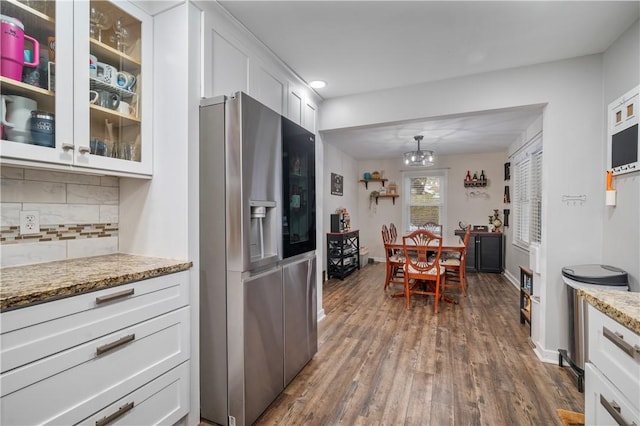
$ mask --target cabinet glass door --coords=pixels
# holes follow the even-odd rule
[[[142,21],[111,1],[90,1],[88,10],[89,38],[89,53],[88,62],[89,82],[86,92],[85,104],[89,109],[89,128],[88,141],[80,141],[79,161],[89,161],[92,167],[116,168],[123,170],[130,169],[127,163],[141,163],[142,154],[142,105],[141,101],[142,55],[141,49],[142,31]]]
[[[63,15],[73,16],[73,4],[68,2],[25,0],[3,0],[1,12],[0,69],[0,89],[1,93],[0,112],[2,142],[0,146],[4,158],[29,159],[58,163],[70,163],[73,159],[68,147],[63,150],[63,142],[72,140],[71,132],[59,131],[60,120],[64,123],[69,122],[72,116],[71,97],[72,89],[65,84],[71,80],[72,62],[70,44],[72,36],[71,21],[65,26],[69,29],[60,34],[63,24],[55,19]],[[67,91],[67,103],[56,98],[56,75],[63,71],[61,91]],[[64,61],[63,67],[56,69],[58,60]],[[60,40],[64,46],[59,52],[56,47]]]

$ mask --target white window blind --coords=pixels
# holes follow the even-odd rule
[[[541,242],[541,238],[542,192],[542,152],[541,150],[533,154],[531,169],[531,198],[530,235],[531,242],[536,243]]]
[[[536,148],[527,150],[514,158],[515,165],[514,172],[514,224],[513,243],[524,248],[528,248],[531,243],[537,242],[541,242],[541,226],[542,190],[541,186],[542,172],[542,153],[541,144],[537,144]]]
[[[444,198],[446,181],[446,171],[434,172],[424,172],[408,172],[404,173],[403,186],[403,214],[404,230],[408,232],[416,229],[427,222],[433,222],[444,225],[445,216],[445,202]]]

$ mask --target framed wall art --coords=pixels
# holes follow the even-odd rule
[[[334,195],[342,196],[343,194],[343,176],[335,173],[331,173],[331,194]]]

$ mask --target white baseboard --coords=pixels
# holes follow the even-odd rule
[[[520,287],[519,278],[517,278],[510,273],[509,271],[505,271],[504,274],[505,278],[507,278],[519,291]]]
[[[552,350],[544,349],[539,342],[534,342],[535,346],[533,350],[536,355],[542,362],[554,364],[558,364],[558,360],[559,354],[557,350]]]

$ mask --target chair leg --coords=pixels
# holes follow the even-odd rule
[[[404,283],[405,291],[404,289],[405,295],[406,307],[406,311],[411,309],[410,304],[410,294],[409,283],[409,279],[406,273],[404,279]]]
[[[467,295],[465,285],[464,268],[460,267],[459,269],[459,273],[460,287],[462,292],[465,298]]]
[[[444,284],[444,280],[443,276],[438,276],[438,278],[436,278],[435,293],[434,300],[434,313],[437,314],[438,312],[438,304],[440,297],[440,287],[445,285]]]
[[[390,264],[388,262],[386,265],[386,275],[385,279],[384,290],[385,290],[388,288],[392,274],[392,268]]]

